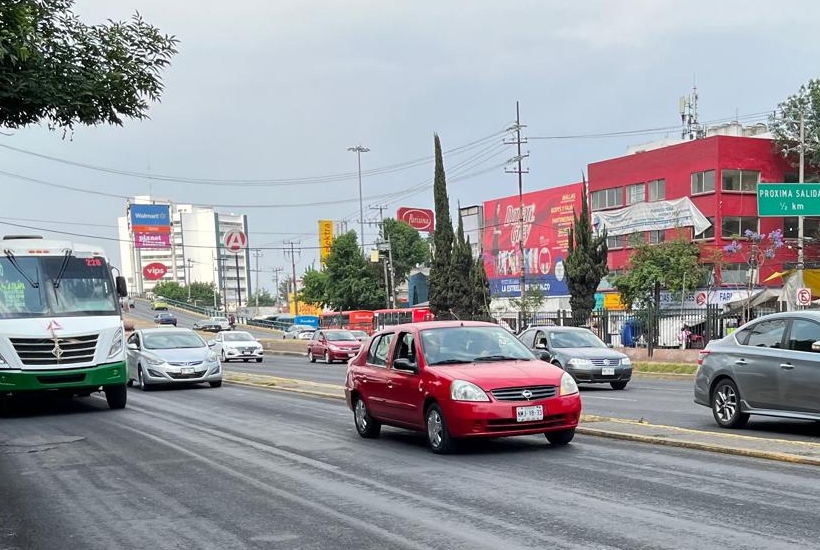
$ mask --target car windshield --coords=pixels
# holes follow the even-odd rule
[[[425,362],[429,365],[435,365],[517,360],[534,360],[534,355],[513,335],[500,327],[492,326],[455,326],[420,330],[421,341]]]
[[[316,328],[310,326],[302,325],[293,325],[289,328],[289,332],[293,332],[314,331],[315,329]]]
[[[357,341],[356,336],[352,332],[344,330],[333,330],[325,332],[326,338],[331,341]]]
[[[255,338],[252,337],[250,333],[246,332],[237,331],[235,332],[223,332],[225,342],[226,341],[232,342],[245,341],[255,341]]]
[[[595,335],[591,331],[579,330],[577,331],[559,331],[549,332],[549,337],[551,346],[557,348],[606,348],[607,346]]]
[[[143,344],[146,349],[168,349],[197,348],[206,347],[204,341],[195,333],[184,330],[177,330],[173,331],[150,333],[143,334]]]

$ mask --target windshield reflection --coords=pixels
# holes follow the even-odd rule
[[[432,328],[420,331],[421,343],[425,359],[426,365],[436,365],[517,360],[529,361],[534,359],[534,355],[512,334],[500,327],[476,326]]]

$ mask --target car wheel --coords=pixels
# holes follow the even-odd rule
[[[426,414],[426,423],[428,444],[433,453],[440,454],[447,454],[451,452],[455,449],[455,441],[450,435],[442,412],[440,408],[437,404],[432,404]]]
[[[614,390],[621,390],[625,389],[628,383],[628,381],[614,381],[616,382],[611,382],[610,385]]]
[[[129,387],[133,387],[134,381],[134,380],[129,377],[129,378],[126,383],[126,386]]]
[[[218,381],[213,381],[209,382],[211,388],[218,388],[222,386],[222,381],[220,380]]]
[[[141,390],[144,391],[148,391],[148,385],[147,385],[143,376],[143,371],[141,366],[138,366],[138,384]]]
[[[573,439],[575,434],[575,430],[573,427],[572,429],[560,430],[561,431],[549,432],[545,433],[546,438],[552,446],[563,446],[569,444]]]
[[[714,418],[718,425],[724,428],[742,428],[749,420],[749,414],[741,412],[740,404],[741,400],[736,384],[730,379],[724,378],[717,383],[712,392],[711,397],[711,406]]]
[[[127,399],[127,388],[125,384],[118,384],[120,385],[105,386],[104,390],[107,403],[110,409],[121,409],[125,408]]]
[[[224,363],[230,362],[229,361],[226,357],[225,352],[226,351],[222,350],[221,355],[221,361]]]
[[[316,358],[313,354],[312,350],[309,349],[308,352],[308,359],[311,363],[315,363],[316,362]]]
[[[324,360],[326,364],[331,364],[332,362],[331,358],[330,357],[329,351],[326,350],[324,356]]]
[[[371,439],[376,438],[380,435],[381,423],[372,417],[367,409],[363,399],[359,395],[354,404],[354,420],[357,431],[361,437]]]

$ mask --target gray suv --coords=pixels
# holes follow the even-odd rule
[[[717,424],[724,428],[740,428],[746,424],[751,414],[798,419],[820,420],[820,311],[801,311],[766,315],[747,323],[722,339],[710,341],[700,353],[694,388],[695,403],[710,407]]]

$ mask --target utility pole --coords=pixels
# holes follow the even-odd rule
[[[187,260],[187,276],[188,298],[189,303],[191,299],[191,271],[193,263],[193,259],[189,258]]]
[[[523,159],[528,157],[530,153],[522,154],[521,145],[527,143],[526,137],[522,141],[521,134],[521,129],[527,127],[520,123],[519,101],[516,101],[516,122],[510,129],[515,131],[516,135],[515,140],[504,140],[505,144],[517,146],[517,156],[510,160],[517,163],[517,168],[511,169],[505,169],[506,173],[518,174],[519,216],[519,240],[520,266],[521,270],[520,277],[521,302],[523,310],[525,303],[526,266],[525,255],[524,228],[523,182],[523,174],[529,173],[529,169],[523,169],[522,164]]]
[[[294,303],[294,315],[299,316],[299,303],[297,295],[297,287],[296,270],[297,254],[301,255],[301,249],[296,249],[295,246],[300,241],[286,241],[285,244],[289,245],[289,249],[284,250],[286,256],[290,257],[292,272],[292,288]]]
[[[383,212],[387,209],[387,205],[369,205],[370,209],[379,211],[379,240],[377,247],[380,256],[383,260],[386,300],[388,310],[396,307],[395,278],[392,257],[392,253],[389,236],[385,235]],[[386,248],[387,255],[382,257],[382,253]]]
[[[272,277],[275,287],[275,306],[279,306],[280,297],[279,290],[279,275],[284,269],[280,267],[275,267],[277,268],[273,268],[273,277]]]
[[[252,253],[256,260],[255,265],[255,276],[256,274],[255,283],[255,291],[256,297],[255,301],[256,315],[259,316],[259,295],[260,291],[259,286],[259,258],[264,255],[262,249],[254,249]]]
[[[357,153],[358,173],[359,200],[360,228],[361,233],[359,237],[361,244],[361,251],[364,256],[364,225],[363,206],[362,187],[361,164],[361,153],[365,153],[371,151],[367,148],[359,144],[358,146],[350,147],[346,150]]]
[[[798,214],[797,262],[797,271],[798,277],[797,282],[799,287],[804,287],[804,216]],[[804,183],[805,171],[805,153],[805,119],[803,106],[801,106],[799,131],[800,139],[799,164],[799,183]]]

